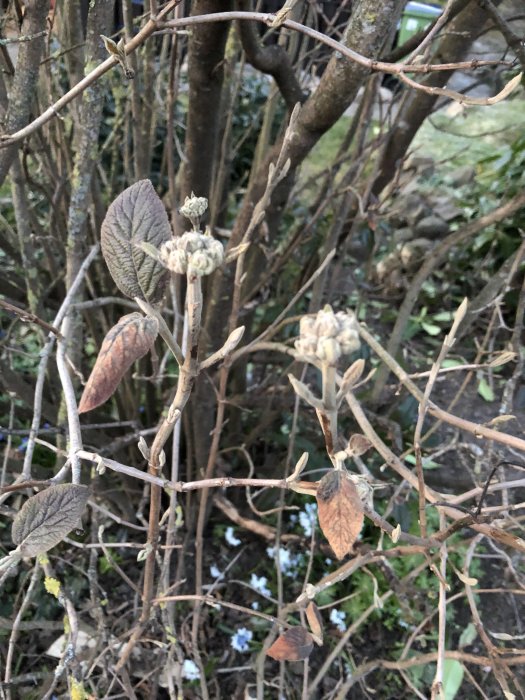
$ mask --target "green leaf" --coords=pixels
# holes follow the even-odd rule
[[[488,402],[491,402],[495,400],[494,392],[488,383],[485,378],[482,378],[479,383],[478,388],[478,392],[483,399]]]
[[[464,362],[456,359],[449,358],[445,358],[442,362],[441,364],[442,368],[448,368],[457,367],[462,365],[465,364]]]
[[[434,462],[431,458],[427,457],[422,457],[422,463],[423,469],[434,469],[442,467],[439,463]],[[409,455],[405,457],[405,461],[412,465],[416,465],[416,459],[414,455]]]
[[[432,315],[432,319],[437,322],[449,322],[453,320],[454,318],[454,312],[448,311],[443,311]]]
[[[454,659],[446,659],[444,662],[443,677],[443,689],[445,697],[445,700],[454,700],[462,684],[464,675],[464,669],[462,664],[458,661]]]
[[[422,329],[427,333],[432,336],[436,336],[440,334],[442,331],[441,327],[436,325],[425,322],[422,322],[421,325]]]
[[[477,631],[473,623],[471,621],[461,634],[459,641],[459,647],[460,649],[470,645],[474,640],[477,636]]]

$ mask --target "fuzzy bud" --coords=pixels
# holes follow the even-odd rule
[[[202,276],[208,275],[215,271],[222,263],[224,259],[224,249],[221,243],[213,238],[208,232],[204,234],[194,231],[184,234],[180,237],[170,240],[163,245],[160,251],[160,259],[168,269],[175,273]]]
[[[315,316],[311,315],[302,317],[300,323],[300,337],[295,344],[299,357],[314,364],[325,363],[334,366],[342,355],[350,354],[360,347],[360,341],[358,333],[358,325],[353,312],[340,312],[334,313],[330,306],[326,306]]]
[[[186,197],[184,203],[179,210],[180,214],[189,219],[196,231],[199,227],[199,223],[201,218],[208,208],[208,200],[204,197],[198,197],[192,192],[191,197]]]

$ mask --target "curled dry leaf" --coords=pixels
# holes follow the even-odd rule
[[[306,615],[311,631],[314,636],[314,642],[317,638],[322,645],[323,635],[323,629],[322,618],[319,610],[315,602],[311,601],[308,605],[306,609]]]
[[[313,649],[313,639],[309,632],[304,628],[299,626],[296,626],[289,629],[278,637],[278,638],[266,652],[268,656],[278,661],[298,661],[308,658]]]
[[[102,346],[81,398],[78,410],[80,414],[92,410],[103,403],[114,393],[124,374],[136,360],[141,358],[152,348],[158,333],[158,323],[156,319],[142,316],[138,311],[124,316],[118,322],[108,333],[104,339]]]
[[[355,541],[361,530],[364,520],[363,507],[356,486],[349,478],[345,470],[331,470],[320,480],[316,495],[318,506],[319,525],[339,560],[352,550]]]
[[[171,239],[171,229],[165,208],[149,180],[140,180],[120,194],[109,207],[101,228],[101,244],[104,257],[112,277],[121,292],[131,298],[138,297],[151,303],[155,303],[162,300],[169,273],[159,261],[148,254],[141,246],[144,242],[159,250],[162,244]]]
[[[401,525],[397,523],[397,526],[392,530],[391,535],[391,539],[394,544],[398,542],[401,532]]]
[[[23,557],[37,556],[49,550],[61,541],[78,523],[88,500],[89,490],[87,486],[70,484],[57,484],[52,486],[28,499],[14,518],[12,529],[12,539]]]
[[[359,457],[366,453],[372,446],[370,441],[364,435],[360,434],[355,434],[350,437],[347,449],[346,451],[349,456],[354,456]]]

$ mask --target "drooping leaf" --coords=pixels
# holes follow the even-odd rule
[[[316,496],[318,505],[319,524],[321,528],[338,559],[342,558],[351,551],[354,543],[362,528],[364,517],[362,504],[358,494],[356,486],[348,477],[345,470],[331,470],[320,480]]]
[[[296,626],[289,629],[280,636],[266,652],[268,656],[278,661],[293,661],[304,660],[309,656],[313,649],[313,639],[309,632],[304,628],[299,626]]]
[[[443,688],[445,700],[454,700],[462,684],[464,675],[464,667],[458,660],[452,659],[445,659],[443,671]]]
[[[322,643],[323,637],[323,629],[322,618],[319,610],[316,604],[312,600],[308,605],[306,609],[306,615],[311,631],[314,636],[314,641],[318,638],[318,643]]]
[[[69,484],[58,484],[52,486],[28,499],[14,518],[12,529],[12,539],[24,557],[36,556],[49,550],[61,541],[78,523],[88,500],[89,490],[88,486]]]
[[[125,373],[136,360],[141,358],[152,348],[158,333],[158,321],[151,317],[143,317],[138,311],[122,317],[116,325],[107,333],[92,371],[84,389],[78,409],[79,413],[84,413],[93,409],[105,402],[115,391]]]
[[[140,245],[145,242],[159,249],[163,243],[171,239],[171,229],[165,208],[149,180],[140,180],[122,192],[109,207],[101,228],[101,242],[103,255],[112,277],[122,293],[131,298],[138,297],[151,303],[161,301],[169,275],[168,271],[154,258],[148,255]]]

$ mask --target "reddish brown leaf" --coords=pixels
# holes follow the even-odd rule
[[[122,317],[119,321],[108,333],[105,338],[93,369],[84,390],[78,409],[79,413],[84,413],[93,409],[105,402],[115,391],[125,373],[136,360],[141,358],[153,347],[158,331],[158,323],[156,319],[143,317],[140,313],[136,312]]]
[[[316,638],[322,643],[323,635],[323,631],[322,618],[319,610],[316,604],[312,600],[306,608],[306,615],[311,631]]]
[[[289,629],[281,635],[267,651],[267,655],[278,661],[296,661],[306,659],[312,651],[313,647],[313,639],[309,632],[304,628],[299,626],[296,626]]]
[[[350,456],[355,456],[359,457],[366,453],[371,447],[371,442],[364,435],[360,434],[355,434],[350,437],[348,445],[347,452]]]
[[[317,495],[319,523],[321,528],[338,559],[342,558],[351,551],[354,543],[362,528],[364,517],[362,504],[355,485],[348,477],[345,470],[332,470],[323,477],[319,483]]]

